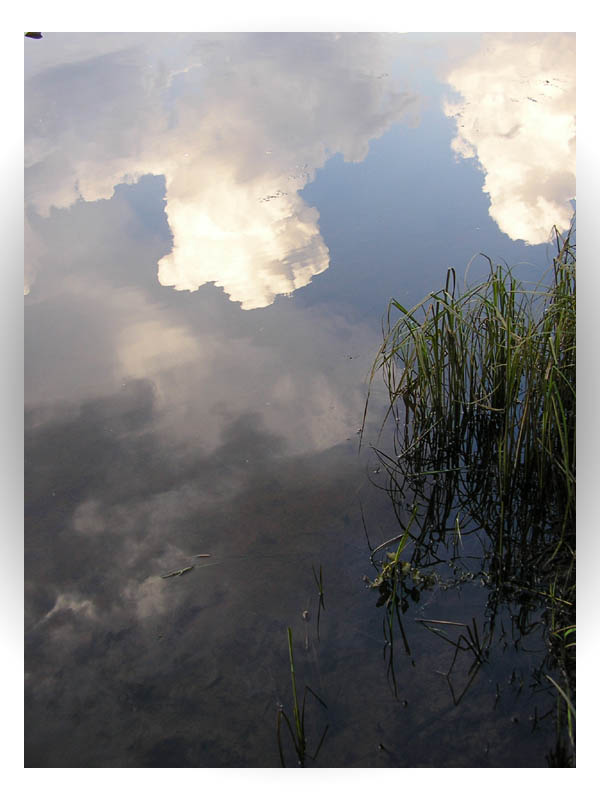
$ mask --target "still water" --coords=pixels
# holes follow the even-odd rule
[[[487,266],[480,253],[515,266],[526,279],[536,281],[552,261],[551,228],[568,229],[574,208],[575,36],[555,34],[46,34],[39,40],[25,39],[25,473],[26,589],[25,764],[32,767],[280,767],[276,717],[282,707],[294,725],[287,629],[292,629],[299,703],[308,684],[304,713],[310,754],[328,729],[313,767],[546,767],[556,742],[556,694],[538,676],[545,650],[534,618],[525,626],[509,603],[501,611],[504,634],[493,641],[488,659],[476,670],[444,640],[418,621],[427,618],[485,627],[489,587],[475,581],[428,590],[402,614],[408,647],[394,647],[394,687],[377,598],[362,577],[373,576],[369,550],[399,532],[388,494],[379,487],[373,452],[384,404],[377,392],[358,448],[369,371],[381,341],[381,323],[391,297],[408,306],[443,286],[448,266],[474,277]],[[286,766],[296,765],[290,732],[283,726],[281,740]]]

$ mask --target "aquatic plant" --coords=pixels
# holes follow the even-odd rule
[[[305,723],[305,715],[306,693],[309,692],[324,708],[328,708],[323,701],[309,686],[305,686],[301,707],[299,704],[296,683],[296,679],[293,650],[292,630],[288,626],[287,631],[293,706],[293,714],[294,726],[281,705],[277,711],[276,728],[279,753],[281,765],[285,767],[281,729],[282,720],[287,725],[297,757],[299,766],[304,767],[307,758],[316,760],[325,738],[329,726],[326,725],[314,754],[309,756],[307,749],[308,745]]]
[[[522,527],[528,530],[535,524],[559,529],[561,543],[573,522],[575,501],[575,249],[569,234],[562,240],[557,234],[559,249],[554,261],[552,285],[529,288],[515,278],[510,269],[490,263],[489,279],[458,294],[454,269],[449,268],[444,291],[434,293],[409,311],[393,299],[389,305],[387,331],[369,376],[369,388],[377,372],[382,372],[390,396],[388,412],[397,420],[395,459],[418,479],[455,472],[499,503],[498,544],[500,555],[506,515],[518,507]],[[394,322],[394,311],[401,314]]]
[[[574,745],[575,532],[576,256],[573,230],[563,237],[555,230],[557,247],[548,283],[531,286],[516,278],[514,271],[488,260],[488,279],[458,291],[455,269],[448,269],[445,287],[408,310],[394,299],[390,302],[381,346],[372,366],[362,425],[364,430],[373,380],[381,374],[388,392],[388,406],[380,431],[392,422],[392,449],[372,446],[383,470],[400,528],[399,534],[373,549],[371,558],[379,574],[370,585],[384,588],[386,609],[407,610],[406,596],[394,600],[401,575],[427,567],[452,564],[468,536],[475,535],[482,546],[479,568],[460,572],[455,581],[479,579],[489,587],[487,632],[481,641],[474,620],[454,645],[475,655],[475,671],[490,640],[493,623],[500,605],[519,603],[518,623],[525,631],[534,610],[543,613],[546,627],[547,669],[556,668],[558,681],[548,674],[546,684],[556,689],[558,717],[566,717],[570,744]],[[409,567],[393,558],[373,560],[377,552],[400,540],[403,548],[411,544]],[[388,643],[392,642],[388,616]]]

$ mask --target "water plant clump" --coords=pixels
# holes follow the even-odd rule
[[[573,230],[563,237],[555,230],[557,249],[546,285],[529,286],[517,278],[512,270],[489,261],[488,279],[459,291],[454,269],[448,269],[445,287],[409,310],[393,299],[389,304],[384,337],[369,377],[369,391],[377,374],[382,376],[388,392],[388,408],[381,427],[392,421],[392,452],[373,447],[383,469],[401,531],[394,541],[412,544],[410,568],[396,557],[377,560],[378,576],[371,585],[395,589],[410,571],[449,562],[472,534],[480,543],[480,561],[471,574],[489,587],[488,615],[490,630],[499,606],[520,605],[519,616],[526,620],[535,610],[542,615],[546,629],[545,683],[556,693],[559,717],[567,722],[569,743],[574,746],[575,556],[576,260]]]
[[[519,510],[524,530],[553,529],[562,540],[573,527],[575,498],[575,249],[568,236],[559,241],[559,252],[554,260],[552,285],[529,288],[515,278],[510,269],[490,263],[489,279],[458,294],[455,271],[449,268],[445,288],[409,310],[393,299],[388,310],[388,328],[370,375],[371,384],[377,371],[383,373],[389,396],[388,414],[401,421],[395,430],[396,460],[417,479],[438,476],[449,471],[462,472],[479,493],[499,501],[500,529],[507,513]],[[401,316],[393,322],[392,314],[399,311]]]
[[[278,747],[281,766],[286,767],[284,755],[282,736],[282,721],[286,725],[295,751],[298,767],[304,767],[308,759],[315,761],[323,744],[329,725],[325,726],[316,749],[312,755],[308,753],[308,739],[305,720],[306,695],[308,691],[324,709],[328,708],[325,703],[309,686],[305,686],[301,706],[299,702],[296,684],[296,672],[294,660],[292,630],[288,626],[287,633],[293,705],[293,724],[281,705],[277,711],[276,726]]]

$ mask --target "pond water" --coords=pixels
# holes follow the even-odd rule
[[[556,759],[556,693],[543,677],[542,607],[525,614],[517,602],[500,603],[488,657],[474,669],[471,651],[454,652],[455,631],[445,627],[446,640],[419,621],[433,618],[489,631],[489,585],[471,580],[425,589],[402,615],[406,640],[385,649],[384,614],[363,576],[374,577],[369,550],[399,532],[390,495],[377,486],[378,468],[372,450],[386,404],[377,386],[358,451],[369,370],[381,342],[381,324],[392,296],[408,307],[444,285],[448,266],[473,278],[488,271],[481,253],[516,267],[525,279],[537,282],[552,261],[551,228],[568,229],[574,209],[575,36],[555,34],[49,34],[25,41],[25,493],[25,764],[32,767],[280,767],[277,714],[282,708],[294,727],[287,630],[292,629],[299,703],[307,684],[305,719],[309,755],[326,736],[311,767],[544,767]],[[280,739],[286,766],[297,764],[290,733],[281,717]]]

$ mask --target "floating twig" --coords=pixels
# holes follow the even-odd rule
[[[194,568],[194,565],[191,565],[172,572],[168,574],[160,576],[164,579],[172,577],[180,576],[190,571]]]

